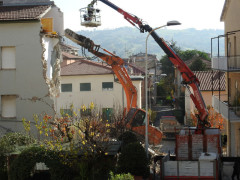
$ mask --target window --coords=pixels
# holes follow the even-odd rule
[[[136,112],[134,117],[133,118],[133,122],[132,120],[131,126],[134,127],[142,126],[144,124],[145,116],[146,113],[145,112],[141,110],[137,110],[137,112]]]
[[[52,32],[53,32],[53,18],[41,18],[42,28],[45,33]]]
[[[7,118],[12,118],[16,117],[16,96],[14,95],[2,95],[1,98],[1,105],[2,105],[1,107],[2,117]]]
[[[80,83],[80,91],[91,91],[91,83]]]
[[[102,119],[104,120],[108,120],[110,123],[112,119],[113,109],[112,108],[102,108]]]
[[[113,82],[102,82],[102,90],[110,91],[113,90]]]
[[[72,84],[61,84],[61,92],[72,92]]]
[[[16,51],[15,47],[2,47],[1,49],[2,53],[1,51],[2,59],[2,69],[16,69]]]
[[[67,117],[68,116],[72,117],[73,115],[73,111],[70,109],[60,109],[60,112],[63,117]]]
[[[91,112],[92,112],[90,108],[88,108],[84,110],[82,109],[80,110],[81,116],[91,116]]]

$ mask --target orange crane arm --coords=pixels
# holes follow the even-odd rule
[[[105,54],[97,51],[93,49],[88,50],[96,56],[100,58],[113,68],[112,69],[116,75],[121,84],[124,89],[126,95],[127,103],[127,111],[131,110],[129,109],[137,107],[137,91],[135,87],[132,83],[131,79],[128,74],[126,68],[123,66],[124,62],[121,58],[111,53],[105,49],[102,49],[106,52],[110,54],[110,55]]]
[[[113,54],[105,49],[101,49],[104,51],[109,54],[106,54],[98,51],[100,47],[99,45],[95,45],[93,41],[81,35],[77,34],[71,30],[70,29],[66,29],[65,31],[65,35],[70,39],[86,49],[90,52],[96,56],[100,58],[113,68],[112,69],[120,82],[121,83],[126,95],[127,105],[127,112],[132,108],[136,108],[137,106],[137,91],[130,78],[125,67],[122,65],[124,65],[124,61],[119,57]]]

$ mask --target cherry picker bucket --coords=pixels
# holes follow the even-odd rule
[[[90,27],[97,27],[101,25],[101,21],[100,10],[98,9],[96,9],[92,7],[87,7],[85,8],[81,8],[80,11],[80,16],[81,26]]]

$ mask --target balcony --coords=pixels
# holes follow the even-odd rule
[[[240,71],[240,56],[235,56],[227,57],[221,56],[219,57],[212,57],[212,69],[217,70],[232,72]]]
[[[221,95],[220,98],[221,98],[220,100],[218,95],[214,95],[213,97],[212,95],[212,103],[213,107],[217,112],[222,114],[223,117],[231,122],[240,122],[240,106],[237,106],[233,107],[229,106],[228,102],[227,101],[227,95]]]

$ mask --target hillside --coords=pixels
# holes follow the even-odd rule
[[[108,30],[78,31],[78,33],[87,37],[93,40],[97,44],[106,49],[112,52],[115,51],[117,55],[123,58],[127,57],[130,55],[135,54],[141,52],[145,52],[146,45],[145,45],[147,33],[140,33],[138,29],[129,27],[124,27],[115,29]],[[181,50],[194,49],[202,51],[209,53],[211,52],[211,38],[216,37],[223,34],[225,32],[222,30],[201,30],[191,29],[177,30],[164,29],[157,30],[158,35],[162,37],[167,41],[171,42],[173,39],[177,44],[181,49]],[[152,38],[153,37],[149,37],[148,44],[148,54],[155,54],[161,57],[164,53]],[[215,40],[213,44],[214,46],[214,51],[217,52],[217,40]],[[220,47],[222,51],[224,47],[223,44],[223,40],[222,38]],[[75,44],[69,40],[65,41],[73,46]]]

